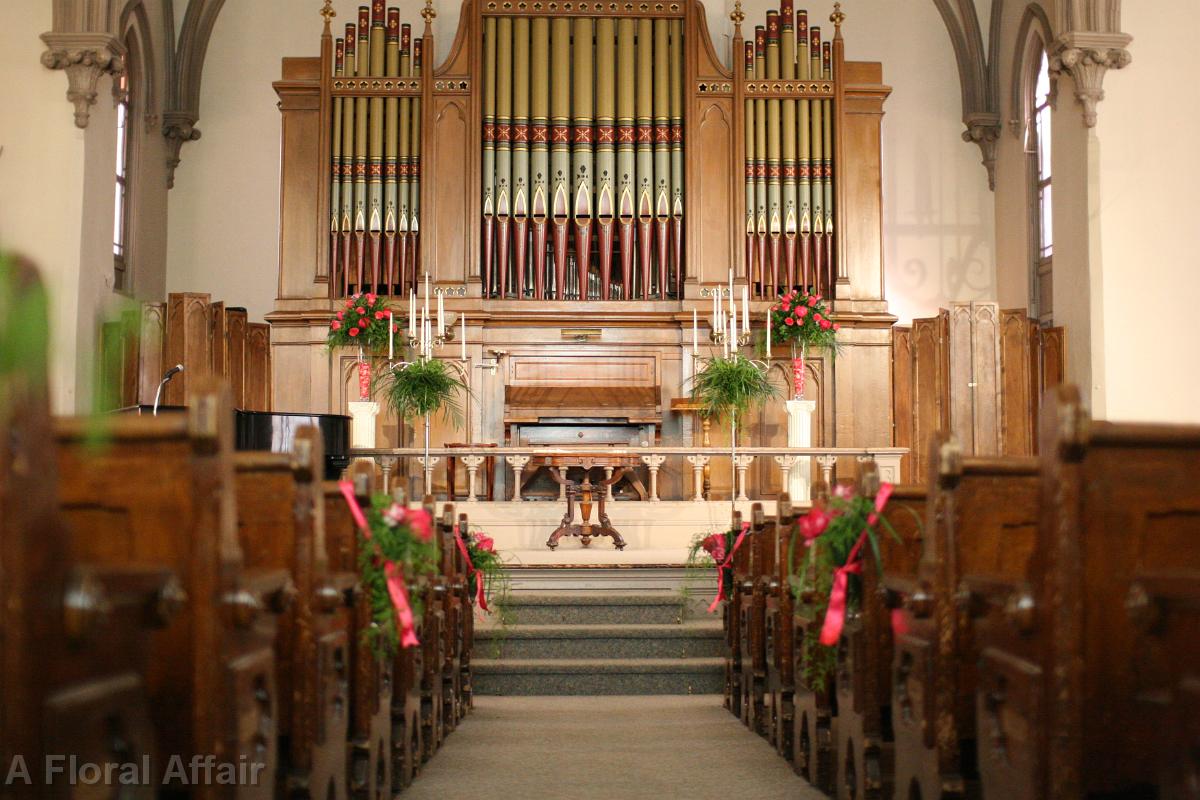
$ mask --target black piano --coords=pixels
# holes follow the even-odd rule
[[[290,452],[296,431],[303,426],[317,426],[321,433],[324,447],[326,480],[337,480],[350,463],[350,417],[345,415],[278,412],[244,411],[235,409],[235,447],[239,450],[258,450],[285,453]],[[149,404],[118,409],[116,413],[153,414],[153,408]],[[183,406],[159,405],[159,414],[174,413],[184,410]]]

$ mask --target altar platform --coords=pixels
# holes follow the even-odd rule
[[[730,523],[732,506],[729,501],[698,502],[690,501],[617,501],[606,504],[609,517],[627,543],[624,550],[617,550],[609,538],[593,539],[586,548],[577,537],[564,537],[555,551],[546,546],[546,540],[562,521],[564,506],[561,502],[541,501],[458,502],[455,509],[467,515],[472,529],[482,530],[492,537],[497,547],[514,566],[683,566],[693,537],[726,529]],[[775,515],[776,503],[772,500],[758,501],[767,515]],[[747,520],[753,505],[749,500],[735,504]],[[597,519],[593,510],[592,521]]]

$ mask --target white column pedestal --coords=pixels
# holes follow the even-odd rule
[[[788,447],[812,447],[812,419],[816,406],[816,400],[790,400],[785,402],[785,407],[788,418]],[[806,457],[800,459],[790,468],[787,490],[791,500],[795,502],[809,502],[811,498],[811,459]]]
[[[372,401],[351,401],[347,403],[348,412],[351,417],[350,435],[352,448],[374,448],[376,444],[376,419],[380,411],[379,403]]]

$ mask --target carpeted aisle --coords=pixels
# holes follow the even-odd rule
[[[570,696],[476,697],[476,706],[403,796],[415,800],[455,798],[500,798],[504,800],[674,800],[729,800],[821,799],[763,739],[751,733],[720,705],[719,695],[661,696]]]

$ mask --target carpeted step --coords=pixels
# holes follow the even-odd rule
[[[605,593],[601,595],[592,595],[575,592],[548,592],[544,593],[514,592],[508,598],[506,611],[511,622],[520,625],[567,625],[680,624],[684,618],[686,601],[679,592],[642,593]]]
[[[646,658],[634,659],[477,659],[473,663],[475,693],[481,695],[586,695],[719,694],[724,688],[724,666],[721,658]]]
[[[719,620],[707,619],[683,624],[577,625],[547,625],[498,627],[477,630],[475,636],[478,658],[532,659],[655,658],[713,658],[721,656],[724,645],[723,627]]]

